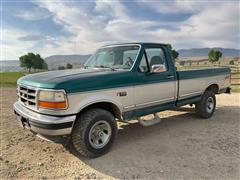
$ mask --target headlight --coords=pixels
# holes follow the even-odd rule
[[[61,90],[59,91],[55,91],[41,90],[39,91],[38,100],[38,107],[42,108],[57,109],[66,109],[67,107],[67,101],[65,92]]]

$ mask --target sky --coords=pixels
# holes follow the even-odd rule
[[[92,53],[98,48],[107,44],[126,42],[151,42],[170,43],[176,49],[209,47],[240,48],[240,26],[239,22],[240,10],[240,6],[239,1],[214,1],[198,0],[194,1],[176,0],[166,0],[158,1],[154,0],[146,1],[141,0],[135,1],[123,1],[118,0],[110,1],[86,1],[74,0],[68,1],[64,0],[60,1],[44,1],[2,0],[0,11],[1,11],[1,60],[17,60],[20,56],[30,52],[38,53],[43,57],[59,54],[88,54]]]

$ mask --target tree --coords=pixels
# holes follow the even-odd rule
[[[185,61],[181,61],[178,63],[182,66],[186,65],[185,64]]]
[[[234,60],[232,60],[230,61],[229,62],[230,65],[234,65]]]
[[[68,69],[72,69],[73,68],[72,64],[68,63],[67,62],[66,68]]]
[[[33,69],[43,69],[43,65],[44,61],[39,54],[36,54],[35,57],[32,58],[34,59],[32,63],[33,67]]]
[[[167,45],[171,52],[174,59],[175,60],[178,58],[179,54],[176,50],[172,48],[171,44],[167,44]]]
[[[31,69],[48,69],[47,63],[43,60],[39,54],[34,55],[36,54],[33,53],[29,53],[20,57],[19,58],[20,62],[20,66],[26,68],[30,73]]]
[[[213,63],[218,61],[222,56],[222,53],[218,50],[216,50],[212,49],[208,54],[208,58],[209,62]]]
[[[65,66],[58,66],[58,70],[62,70],[66,69]]]
[[[48,66],[46,62],[44,61],[42,65],[42,69],[47,70],[48,70]]]
[[[20,62],[20,66],[25,68],[29,70],[29,73],[32,67],[32,59],[33,53],[29,53],[26,55],[22,56],[19,58]]]

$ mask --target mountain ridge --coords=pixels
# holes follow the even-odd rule
[[[91,55],[83,55],[74,54],[70,55],[54,55],[44,58],[48,65],[49,69],[58,69],[59,66],[66,66],[67,63],[69,63],[73,65],[75,69],[76,68],[81,67]]]
[[[222,52],[223,53],[223,57],[230,56],[232,56],[237,57],[235,56],[240,56],[240,49],[229,48],[215,47],[213,48],[195,48],[185,49],[181,49],[177,50],[179,53],[179,57],[189,57],[204,56],[208,56],[208,52],[212,49],[218,50]]]

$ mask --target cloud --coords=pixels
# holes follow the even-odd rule
[[[130,42],[137,41],[171,43],[173,47],[178,49],[185,48],[208,47],[220,47],[239,48],[239,11],[238,2],[228,2],[208,3],[189,1],[174,1],[168,2],[164,1],[158,2],[137,2],[141,8],[150,8],[149,13],[153,12],[160,15],[164,13],[175,16],[184,12],[191,13],[191,16],[180,21],[174,22],[158,18],[150,19],[140,19],[134,16],[134,12],[138,10],[128,6],[128,2],[116,1],[96,1],[91,4],[92,8],[86,8],[81,2],[49,1],[34,1],[38,8],[43,10],[51,15],[52,20],[62,28],[58,31],[65,31],[69,33],[69,36],[60,35],[54,38],[43,34],[44,32],[38,33],[26,32],[14,35],[17,44],[25,44],[23,50],[29,48],[28,51],[34,50],[43,55],[44,57],[55,54],[86,54],[91,53],[97,48],[103,45],[118,42]],[[132,8],[133,13],[129,14],[129,8]],[[35,19],[33,18],[25,18],[28,19]],[[14,49],[17,46],[13,45]]]
[[[120,2],[122,1],[104,1],[96,0],[95,5],[95,11],[102,14],[102,16],[105,16],[105,18],[110,19],[126,20],[130,20],[131,19],[126,12],[126,7]]]
[[[182,1],[153,3],[142,2],[142,6],[149,5],[156,11],[168,13],[176,13],[185,11],[194,13],[191,17],[182,22],[174,23],[144,20],[140,21],[128,15],[126,10],[127,6],[125,6],[119,1],[110,2],[96,1],[94,11],[100,16],[93,16],[91,12],[86,13],[79,7],[78,9],[67,4],[46,2],[41,5],[48,9],[54,16],[56,22],[64,26],[64,28],[74,34],[76,38],[76,42],[80,44],[83,42],[87,43],[85,49],[87,49],[89,45],[106,41],[159,41],[170,42],[179,48],[186,48],[190,44],[194,46],[222,46],[237,47],[239,37],[238,33],[239,29],[238,27],[239,15],[237,4],[233,2],[229,3],[221,2],[217,4],[209,4],[197,2]],[[175,25],[179,31],[162,28],[163,24]],[[151,26],[160,27],[152,30]]]
[[[18,59],[18,57],[32,50],[33,48],[33,44],[30,42],[24,42],[24,43],[18,40],[19,37],[28,35],[27,34],[27,32],[21,30],[13,27],[8,27],[1,30],[2,32],[2,40],[1,38],[2,45],[2,59],[5,60],[14,60]]]
[[[103,16],[96,17],[90,14],[85,13],[83,9],[79,6],[78,7],[72,6],[67,3],[52,3],[44,1],[43,3],[43,1],[39,3],[40,7],[43,7],[47,9],[53,14],[53,20],[58,24],[62,26],[65,31],[67,31],[72,34],[72,37],[68,39],[75,44],[73,44],[75,46],[79,53],[86,53],[93,52],[96,48],[96,46],[99,46],[105,42],[109,42],[112,38],[104,31],[105,25],[102,21]],[[72,44],[68,44],[70,42],[69,41],[65,43],[65,45],[72,46]]]
[[[39,35],[35,34],[37,35],[28,34],[30,35],[23,36],[16,38],[20,41],[42,41],[46,43],[49,42],[53,42],[58,40],[57,38],[49,36]]]
[[[54,52],[59,52],[60,54],[60,51],[56,51],[58,47],[66,48],[60,44],[65,42],[66,41],[61,38],[58,40],[51,37],[46,37],[39,35],[29,35],[29,33],[32,34],[32,32],[23,30],[10,26],[7,27],[2,28],[2,40],[1,38],[2,46],[2,57],[0,57],[4,60],[16,60],[21,56],[29,52],[38,53],[39,53],[44,56],[48,56],[48,52],[54,54]],[[65,52],[63,48],[61,52],[67,53],[67,51],[70,52],[70,49],[65,48]],[[40,42],[40,46],[38,46],[39,44]],[[49,47],[49,50],[45,50],[48,49]]]
[[[169,14],[178,13],[191,13],[196,12],[196,7],[194,7],[195,2],[193,1],[184,0],[180,0],[172,1],[174,0],[166,1],[160,1],[162,2],[157,1],[153,1],[139,0],[141,1],[136,1],[140,4],[144,6],[150,7],[153,10],[160,13],[171,13]]]
[[[42,8],[33,8],[35,9],[27,10],[21,10],[17,13],[14,15],[17,17],[25,20],[32,21],[36,21],[44,19],[51,17],[51,14],[46,10]]]
[[[25,35],[27,36],[19,37],[18,40],[23,41],[39,41],[44,39],[47,37],[40,35]]]
[[[190,18],[182,24],[180,34],[181,36],[190,37],[187,39],[197,39],[201,43],[203,47],[232,47],[239,48],[239,42],[240,38],[239,33],[239,10],[237,4],[233,3],[219,3],[219,4],[212,6],[206,8]]]

